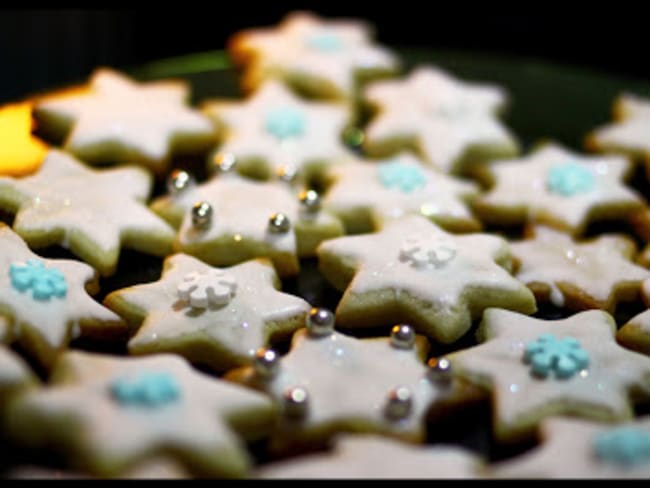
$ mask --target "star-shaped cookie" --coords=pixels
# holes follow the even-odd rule
[[[129,342],[129,352],[133,354],[148,354],[158,352],[171,352],[182,355],[191,361],[205,364],[216,370],[225,370],[231,367],[249,364],[255,351],[259,348],[268,345],[270,339],[288,336],[303,324],[310,305],[301,298],[279,291],[280,282],[271,264],[265,259],[250,261],[225,269],[213,268],[193,257],[182,254],[176,254],[165,259],[162,278],[154,283],[136,285],[110,293],[103,303],[125,318],[137,332]]]
[[[299,269],[298,257],[313,256],[317,246],[322,240],[343,235],[343,226],[339,219],[324,210],[304,207],[300,202],[299,194],[284,182],[275,180],[263,182],[240,177],[233,173],[224,173],[205,182],[159,198],[152,202],[151,208],[174,226],[179,228],[174,244],[175,251],[192,255],[214,266],[228,266],[259,257],[269,257],[281,277],[298,274]],[[198,202],[206,202],[211,210],[206,222],[197,221],[193,209]]]
[[[323,198],[323,206],[339,217],[344,222],[347,233],[357,233],[368,232],[380,227],[383,221],[413,214],[421,214],[448,230],[455,231],[476,231],[480,229],[480,223],[472,215],[465,203],[478,195],[478,187],[472,183],[452,177],[423,166],[418,159],[406,152],[394,157],[379,161],[356,159],[349,163],[333,167],[328,174],[328,187]]]
[[[115,314],[92,299],[88,293],[98,291],[97,273],[91,267],[78,261],[58,259],[44,259],[31,252],[23,240],[4,224],[0,224],[0,314],[5,320],[14,339],[18,341],[24,349],[46,367],[50,366],[59,353],[65,349],[70,341],[80,335],[98,339],[120,339],[127,335],[126,324]]]
[[[650,176],[650,100],[630,93],[623,93],[615,100],[613,108],[614,116],[614,123],[602,126],[591,132],[586,138],[585,144],[588,149],[601,152],[611,152],[625,154],[637,160],[644,160]]]
[[[38,172],[21,178],[0,177],[0,208],[16,213],[13,229],[32,247],[37,248],[57,244],[67,248],[94,267],[105,277],[115,272],[122,244],[139,251],[163,257],[170,253],[174,232],[165,222],[148,209],[144,203],[151,191],[152,179],[145,169],[137,167],[129,167],[101,170],[88,168],[73,157],[53,148],[48,153]]]
[[[336,310],[337,322],[344,327],[370,327],[401,322],[409,323],[426,336],[442,343],[451,343],[460,338],[470,327],[473,319],[478,318],[486,307],[501,307],[528,313],[536,312],[534,296],[523,284],[510,275],[511,263],[510,251],[506,240],[496,236],[485,234],[451,235],[421,216],[408,216],[401,219],[390,221],[377,233],[337,238],[323,242],[318,248],[319,268],[334,287],[345,292]]]
[[[267,179],[279,172],[290,172],[307,181],[318,180],[324,169],[351,153],[344,145],[342,134],[350,120],[351,114],[348,105],[309,101],[300,99],[278,81],[268,81],[244,100],[208,100],[202,104],[203,112],[221,126],[224,134],[223,141],[215,153],[215,158],[234,158],[238,173],[261,179]]]
[[[174,80],[139,83],[119,72],[105,68],[101,68],[94,71],[89,81],[89,90],[78,94],[44,96],[36,101],[34,108],[34,117],[44,133],[66,138],[63,144],[64,149],[90,164],[118,163],[141,164],[160,176],[165,173],[174,154],[204,153],[216,141],[216,131],[210,120],[186,104],[189,94],[189,87],[184,81]]]
[[[646,279],[642,284],[641,289],[641,297],[645,305],[649,310],[644,311],[632,318],[617,331],[617,341],[629,349],[635,350],[650,355],[650,279]]]
[[[245,68],[242,82],[245,89],[252,90],[268,79],[280,79],[309,95],[332,99],[344,99],[354,96],[357,88],[357,82],[397,72],[401,64],[393,52],[372,42],[373,30],[371,25],[361,19],[324,19],[311,12],[298,11],[288,14],[280,24],[273,27],[247,29],[238,33],[229,40],[228,49],[234,60]]]
[[[365,101],[377,112],[366,128],[363,146],[367,153],[377,157],[388,156],[402,149],[409,148],[419,153],[425,161],[445,172],[456,174],[471,173],[489,159],[512,157],[518,154],[519,149],[517,141],[507,128],[498,121],[496,113],[504,107],[506,102],[506,93],[497,86],[464,82],[457,80],[441,69],[431,66],[422,66],[415,69],[405,79],[381,81],[368,86],[364,92]]]
[[[623,181],[630,169],[627,159],[618,156],[596,157],[581,155],[566,149],[555,143],[547,143],[524,158],[498,162],[491,167],[495,183],[490,191],[474,200],[474,208],[480,218],[487,222],[499,224],[541,223],[555,227],[577,236],[583,233],[590,222],[605,218],[627,218],[645,206],[639,194],[625,186]]]
[[[486,342],[477,346],[448,355],[454,372],[460,377],[492,391],[495,435],[499,441],[510,441],[529,436],[543,418],[553,415],[570,415],[604,421],[618,421],[631,418],[633,414],[630,395],[632,389],[638,397],[650,397],[650,358],[619,346],[615,341],[616,323],[608,313],[597,310],[585,311],[562,320],[543,320],[500,309],[487,309],[477,334]]]
[[[640,478],[648,479],[650,472],[648,445],[650,441],[650,418],[645,417],[619,424],[597,423],[580,419],[558,418],[550,418],[542,422],[540,429],[541,445],[522,455],[493,465],[490,473],[491,477],[504,478]]]
[[[164,354],[143,358],[128,358],[79,352],[68,352],[57,363],[50,386],[22,396],[11,403],[7,416],[9,433],[14,440],[28,447],[50,446],[65,456],[71,468],[99,476],[113,477],[148,459],[166,455],[180,462],[195,475],[227,477],[240,477],[245,475],[251,464],[251,460],[239,435],[252,439],[261,438],[269,431],[275,418],[275,410],[270,399],[258,393],[209,376],[192,369],[186,361],[178,356]]]
[[[226,379],[247,385],[268,393],[284,413],[276,431],[270,441],[271,450],[282,452],[306,445],[314,446],[323,444],[335,434],[343,432],[373,432],[413,442],[424,441],[426,420],[432,407],[474,401],[478,398],[478,391],[461,382],[447,382],[434,380],[424,362],[429,347],[425,338],[414,334],[411,328],[412,340],[408,345],[396,346],[391,338],[360,339],[331,330],[314,333],[309,327],[293,334],[290,351],[283,357],[276,357],[275,368],[266,368],[266,374],[260,374],[256,364],[227,373]]]
[[[636,299],[643,280],[650,279],[650,271],[634,264],[631,260],[636,252],[636,246],[630,238],[622,235],[603,235],[586,242],[575,242],[569,235],[543,226],[536,226],[533,230],[534,238],[517,242],[511,242],[510,246],[514,258],[520,264],[516,268],[515,277],[524,283],[535,293],[537,300],[550,301],[556,306],[577,310],[588,308],[600,308],[613,314],[619,301],[632,301]]]
[[[479,458],[467,450],[454,446],[418,446],[371,434],[362,434],[352,435],[344,434],[337,437],[333,450],[328,452],[309,454],[288,460],[271,463],[260,467],[255,473],[255,477],[261,479],[335,479],[374,478],[379,479],[398,478],[402,479],[415,478],[453,478],[464,479],[477,477],[482,464]]]
[[[47,151],[47,144],[32,135],[32,102],[22,102],[0,107],[0,164],[0,175],[18,176],[28,174],[38,169]]]

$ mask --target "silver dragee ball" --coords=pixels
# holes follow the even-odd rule
[[[398,420],[403,419],[410,414],[412,407],[412,393],[406,386],[399,386],[389,391],[385,408],[385,413],[388,418],[392,420]]]
[[[306,319],[306,326],[309,333],[312,337],[322,337],[331,335],[334,331],[335,317],[332,312],[324,308],[318,308],[314,307],[310,311]]]
[[[393,327],[391,331],[390,338],[390,342],[393,347],[400,349],[409,349],[413,347],[415,343],[415,339],[416,335],[414,329],[410,325],[404,324],[398,324]]]
[[[428,362],[428,378],[432,381],[436,383],[443,384],[450,383],[452,376],[452,368],[451,363],[448,359],[443,357],[444,358],[431,358]]]
[[[212,207],[209,202],[203,201],[199,201],[193,205],[191,210],[192,222],[193,226],[200,229],[208,227],[210,225],[212,218]]]
[[[319,211],[321,207],[321,200],[319,195],[314,189],[310,189],[301,191],[299,195],[299,200],[303,209],[310,213],[315,213]]]
[[[297,170],[295,166],[290,164],[286,164],[278,167],[276,171],[276,174],[279,179],[287,183],[293,182],[296,178],[297,174]]]
[[[175,169],[169,176],[167,180],[167,186],[168,192],[172,195],[177,195],[181,193],[190,187],[194,185],[194,179],[187,171]]]
[[[225,173],[229,172],[234,169],[236,163],[236,159],[234,155],[230,153],[225,152],[223,153],[218,153],[213,157],[212,164],[213,170],[221,173]]]
[[[256,374],[263,379],[270,379],[276,376],[279,370],[280,364],[280,357],[274,350],[265,348],[259,348],[255,353],[253,364]]]
[[[284,412],[286,416],[292,419],[303,419],[307,413],[309,397],[307,391],[301,387],[290,387],[284,391],[283,397],[284,401]]]
[[[285,214],[281,213],[274,213],[270,216],[268,225],[270,231],[274,233],[287,233],[291,228],[291,223],[289,219]]]

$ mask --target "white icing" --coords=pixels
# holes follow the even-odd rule
[[[369,26],[360,20],[325,20],[313,14],[305,12],[294,12],[286,16],[282,23],[275,27],[250,29],[239,33],[238,48],[255,53],[255,58],[249,66],[249,71],[262,75],[265,79],[270,74],[280,72],[284,77],[305,76],[324,80],[331,84],[343,96],[351,96],[353,92],[355,72],[361,69],[393,70],[398,68],[399,64],[397,57],[389,50],[371,43],[371,31]],[[340,42],[340,48],[329,50],[318,50],[310,46],[309,40],[312,35],[334,35]]]
[[[605,149],[613,148],[618,149],[626,149],[650,153],[650,100],[630,94],[623,94],[617,101],[617,107],[620,113],[621,119],[613,123],[601,127],[593,131],[592,136],[598,145]]]
[[[0,345],[0,394],[5,390],[7,390],[26,385],[35,381],[35,377],[23,359],[4,345]],[[5,400],[5,398],[0,398],[0,400]]]
[[[161,350],[172,340],[195,335],[199,340],[217,344],[239,359],[250,359],[250,354],[260,347],[266,346],[273,328],[307,314],[311,307],[304,299],[276,290],[277,277],[272,266],[259,261],[250,261],[222,270],[215,269],[190,256],[177,254],[167,258],[162,278],[154,283],[133,286],[114,292],[118,297],[146,312],[146,317],[141,327],[129,343],[130,348],[160,344]],[[179,302],[177,295],[178,287],[189,273],[207,274],[214,271],[225,272],[237,283],[237,291],[226,306],[208,308],[198,313],[194,313],[191,305],[184,301]]]
[[[210,137],[214,130],[209,120],[199,112],[184,104],[189,95],[186,84],[175,82],[136,83],[120,73],[106,69],[99,69],[92,75],[89,92],[71,96],[46,98],[38,102],[37,109],[52,113],[73,120],[73,128],[65,142],[65,148],[73,152],[79,151],[83,152],[100,144],[117,144],[129,152],[135,151],[152,160],[162,169],[164,160],[169,157],[171,143],[176,136],[197,136]]]
[[[135,240],[135,236],[145,239],[151,235],[172,240],[174,231],[142,203],[148,197],[151,186],[151,177],[143,170],[135,167],[98,170],[87,168],[80,162],[64,152],[52,148],[36,174],[21,178],[0,177],[0,191],[16,191],[20,197],[19,208],[13,225],[18,233],[64,233],[60,245],[68,247],[70,234],[79,233],[90,239],[102,254],[118,250],[124,234]]]
[[[650,464],[642,463],[632,466],[622,466],[601,461],[593,452],[593,440],[600,434],[614,428],[631,427],[650,430],[650,419],[646,417],[636,420],[612,425],[565,418],[550,418],[542,423],[541,428],[542,444],[523,455],[492,465],[491,476],[505,478],[642,478],[650,478]]]
[[[306,455],[283,461],[279,461],[260,468],[256,474],[257,478],[305,479],[310,478],[322,479],[343,478],[376,478],[380,479],[393,478],[473,478],[478,476],[477,470],[482,464],[478,457],[464,449],[452,446],[426,446],[414,445],[371,434],[360,434],[354,435],[342,434],[337,440],[333,451]]]
[[[554,412],[575,405],[581,405],[580,411],[572,407],[570,413],[586,416],[592,408],[619,419],[630,415],[629,389],[634,386],[645,387],[650,370],[650,358],[619,346],[614,339],[616,325],[610,315],[605,312],[595,310],[583,312],[562,320],[540,320],[505,310],[489,309],[484,314],[482,326],[488,339],[485,343],[450,355],[454,370],[470,378],[480,377],[489,380],[492,385],[497,422],[505,428],[510,428],[544,408]],[[522,361],[525,345],[537,340],[539,336],[548,333],[553,334],[559,339],[570,336],[578,340],[582,349],[588,353],[589,363],[587,369],[566,379],[540,379],[530,373],[530,366]]]
[[[228,129],[228,134],[220,148],[220,152],[234,155],[236,159],[260,159],[275,172],[282,166],[290,165],[297,171],[312,163],[334,164],[336,160],[349,154],[342,141],[341,134],[348,122],[350,115],[346,107],[342,105],[306,101],[299,98],[278,82],[270,81],[261,86],[250,98],[237,102],[226,102],[214,101],[204,103],[205,112],[225,125]],[[275,108],[290,108],[299,111],[305,118],[304,129],[300,136],[287,139],[279,139],[267,131],[263,122],[268,112]]]
[[[239,451],[241,457],[245,457],[242,444],[225,421],[233,415],[257,415],[272,410],[270,399],[258,393],[195,371],[181,358],[172,355],[138,358],[122,358],[79,352],[69,352],[60,367],[69,373],[62,382],[53,384],[50,388],[38,391],[21,398],[21,409],[25,409],[45,423],[58,424],[62,417],[73,418],[80,423],[82,447],[90,458],[96,457],[109,458],[117,464],[122,464],[163,448],[179,451],[203,464],[202,469],[215,472],[220,450]],[[110,385],[117,378],[140,374],[145,371],[168,374],[175,378],[181,390],[179,398],[158,408],[124,407],[110,395]],[[58,431],[54,429],[44,429],[44,435]],[[216,456],[216,461],[208,461]]]
[[[381,222],[387,219],[400,218],[406,215],[421,213],[435,221],[439,219],[461,221],[468,221],[473,218],[462,200],[478,195],[478,189],[474,184],[433,171],[422,166],[416,158],[407,154],[401,154],[393,158],[376,162],[359,160],[333,167],[330,174],[334,182],[327,190],[323,198],[323,206],[335,213],[344,213],[357,209],[369,211],[375,221]],[[404,192],[397,188],[388,188],[383,185],[378,175],[381,164],[385,164],[395,162],[420,169],[426,181],[424,185],[409,192]]]
[[[343,237],[326,241],[319,246],[318,255],[328,254],[345,263],[354,263],[356,273],[345,292],[344,299],[348,296],[361,299],[363,294],[384,290],[394,290],[399,300],[399,293],[403,291],[433,305],[427,314],[433,332],[440,327],[450,327],[460,335],[469,327],[468,319],[473,293],[465,293],[470,286],[473,291],[489,290],[490,295],[499,297],[499,306],[506,306],[505,297],[514,298],[521,304],[521,297],[530,296],[531,307],[534,302],[531,292],[503,268],[495,263],[495,259],[509,256],[508,243],[503,239],[493,235],[483,234],[451,235],[423,217],[409,216],[388,222],[379,233]],[[410,261],[403,261],[399,256],[406,236],[421,235],[448,243],[456,249],[454,257],[441,267],[432,266],[422,269],[413,267]],[[438,321],[444,321],[445,325],[440,325]],[[483,306],[487,305],[481,296]]]
[[[301,429],[315,428],[333,422],[361,419],[372,424],[375,430],[410,433],[422,433],[424,417],[431,404],[446,397],[448,388],[438,386],[426,378],[427,367],[418,359],[415,349],[408,350],[391,347],[389,339],[378,339],[362,340],[335,332],[326,337],[313,338],[302,328],[294,334],[291,351],[281,359],[278,374],[265,385],[265,390],[281,403],[284,391],[289,388],[299,386],[307,391],[309,404],[306,416],[301,422]],[[412,392],[412,407],[410,415],[400,421],[390,421],[384,413],[389,391],[398,386],[406,386]]]
[[[95,271],[89,266],[78,261],[58,259],[54,260],[41,258],[30,251],[24,242],[8,227],[0,225],[0,310],[11,318],[15,328],[14,332],[19,336],[23,327],[37,332],[51,349],[57,349],[65,346],[68,341],[68,335],[75,326],[80,326],[82,321],[98,322],[100,327],[123,329],[125,325],[118,316],[92,299],[85,290],[85,284],[94,277]],[[64,275],[68,288],[65,298],[43,301],[33,299],[31,292],[20,292],[12,286],[8,270],[13,262],[37,259],[45,263],[46,267],[58,269]]]
[[[495,186],[486,194],[478,199],[487,207],[504,208],[526,208],[528,221],[535,221],[541,216],[547,216],[564,223],[577,233],[582,230],[589,220],[594,207],[608,206],[611,212],[620,206],[622,214],[626,214],[632,206],[642,206],[641,198],[636,192],[625,187],[622,180],[628,168],[628,162],[625,158],[616,156],[602,157],[588,157],[569,151],[558,145],[550,143],[545,145],[525,158],[499,162],[491,167],[495,177]],[[551,167],[565,163],[575,163],[590,171],[593,176],[593,189],[568,197],[550,191],[547,187],[547,176]]]
[[[213,269],[203,273],[193,272],[188,273],[177,286],[177,290],[179,298],[190,304],[194,308],[199,308],[204,309],[213,306],[222,306],[227,305],[235,294],[237,286],[237,283],[234,277],[222,270]]]
[[[535,239],[510,244],[513,256],[520,260],[521,264],[515,276],[524,283],[543,283],[551,288],[551,302],[558,307],[564,306],[564,296],[558,287],[558,283],[568,283],[576,287],[595,299],[602,302],[613,300],[616,288],[621,284],[629,285],[633,282],[641,282],[650,278],[650,271],[634,264],[621,252],[621,248],[617,243],[624,240],[615,236],[604,236],[591,242],[577,243],[565,234],[546,227],[537,226],[535,230]]]
[[[365,98],[379,109],[379,113],[369,124],[366,130],[366,137],[369,144],[396,137],[414,137],[428,162],[446,172],[459,172],[458,164],[465,150],[474,145],[490,145],[511,147],[514,153],[518,147],[515,138],[496,118],[496,112],[506,103],[506,96],[503,90],[496,86],[461,82],[439,69],[429,65],[414,70],[406,79],[377,82],[369,86],[365,92]]]

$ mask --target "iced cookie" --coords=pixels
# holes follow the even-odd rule
[[[52,149],[48,153],[37,173],[20,178],[0,177],[0,208],[16,214],[13,228],[33,249],[57,244],[66,248],[94,267],[105,277],[113,274],[117,266],[121,245],[157,256],[164,256],[170,253],[174,232],[166,223],[147,208],[145,202],[151,191],[152,179],[144,169],[136,167],[127,167],[103,170],[88,168],[73,157],[61,151]]]
[[[119,479],[141,479],[145,480],[158,479],[162,480],[167,479],[188,479],[190,476],[186,469],[176,462],[161,458],[157,459],[148,460],[116,476]],[[61,479],[96,479],[98,478],[84,473],[72,471],[51,469],[37,466],[23,465],[12,469],[7,473],[3,473],[3,478],[10,479],[38,479],[42,480]]]
[[[142,462],[165,455],[179,462],[193,474],[216,477],[240,477],[246,474],[251,462],[240,435],[246,438],[260,438],[268,432],[276,415],[271,400],[258,393],[211,377],[192,369],[183,358],[172,355],[159,355],[143,358],[128,358],[69,351],[57,363],[49,387],[22,396],[11,403],[7,416],[7,429],[14,440],[29,448],[49,447],[64,455],[71,468],[93,475],[111,477],[133,468]]]
[[[492,392],[494,418],[493,425],[496,440],[506,442],[530,436],[541,420],[552,415],[569,415],[607,422],[626,420],[633,416],[631,398],[650,396],[650,358],[619,346],[615,341],[616,323],[608,313],[596,310],[582,312],[562,320],[543,320],[500,309],[487,309],[477,334],[485,343],[450,354],[448,358],[456,375]]]
[[[650,356],[650,310],[646,310],[631,319],[618,330],[617,335],[618,342],[630,349],[635,350]],[[641,289],[641,296],[646,306],[650,309],[650,279],[646,279],[643,283]]]
[[[216,131],[209,119],[186,104],[189,94],[189,87],[184,81],[174,80],[139,83],[116,71],[103,68],[95,70],[90,79],[88,90],[77,94],[63,96],[56,94],[37,99],[34,107],[34,115],[41,132],[56,143],[63,139],[63,148],[90,164],[121,163],[135,163],[143,165],[159,175],[165,174],[173,155],[200,154],[207,151],[216,141]]]
[[[91,267],[78,261],[59,259],[44,259],[31,252],[22,239],[4,224],[0,224],[0,313],[8,324],[12,336],[26,351],[47,368],[61,352],[66,349],[70,340],[81,335],[97,339],[123,339],[127,332],[126,324],[115,314],[92,299],[88,293],[98,292],[97,274]]]
[[[327,211],[320,209],[320,197],[314,192],[297,192],[282,181],[262,182],[243,178],[233,173],[223,173],[199,185],[194,185],[187,173],[176,172],[170,176],[170,194],[153,201],[151,208],[174,226],[179,228],[174,244],[175,251],[190,254],[214,266],[228,266],[259,257],[266,257],[270,259],[281,277],[298,274],[300,257],[313,256],[317,245],[323,240],[342,235],[344,231],[341,222]]]
[[[509,130],[499,122],[496,113],[505,106],[507,98],[505,92],[499,87],[492,85],[468,83],[457,80],[441,69],[430,66],[424,66],[414,69],[406,79],[381,81],[368,86],[364,93],[365,100],[376,113],[367,126],[363,147],[368,154],[375,157],[385,157],[407,148],[416,151],[424,160],[444,172],[456,174],[473,173],[489,159],[515,157],[519,151],[518,143]]]
[[[491,476],[500,478],[642,478],[647,480],[650,476],[650,419],[645,417],[636,420],[618,424],[605,424],[576,419],[560,418],[549,418],[541,424],[540,432],[542,445],[531,451],[509,460],[494,464],[491,470]]]
[[[318,248],[319,268],[334,287],[345,292],[336,310],[337,323],[344,327],[370,327],[402,322],[407,322],[431,339],[444,343],[452,343],[462,336],[487,307],[501,307],[532,314],[536,309],[534,296],[523,284],[510,275],[511,261],[509,246],[505,240],[497,236],[485,234],[451,235],[421,216],[408,216],[401,219],[388,221],[380,232],[365,235],[341,237],[323,242]]]
[[[32,173],[39,168],[47,152],[47,144],[32,135],[32,102],[23,102],[0,107],[0,175],[19,176]]]
[[[600,157],[590,157],[571,152],[556,144],[550,143],[540,147],[526,157],[508,161],[501,161],[491,166],[495,184],[490,191],[474,200],[474,209],[484,222],[507,225],[526,223],[542,223],[570,233],[575,236],[581,235],[589,223],[603,219],[625,219],[644,207],[642,196],[624,185],[623,181],[631,168],[625,158],[616,156]]]
[[[3,411],[7,403],[16,395],[21,394],[36,386],[39,382],[34,374],[22,358],[4,345],[0,343],[0,412]]]
[[[325,309],[312,309],[307,320],[307,328],[297,331],[293,336],[290,351],[282,357],[271,349],[258,350],[253,365],[227,374],[226,379],[246,384],[269,394],[281,408],[282,419],[271,441],[272,448],[281,450],[306,444],[312,446],[325,442],[338,432],[375,432],[415,442],[424,441],[425,423],[429,409],[434,405],[449,405],[470,400],[477,396],[477,391],[457,382],[452,382],[445,368],[428,368],[424,363],[429,348],[425,337],[416,335],[412,327],[403,324],[395,326],[390,338],[361,339],[335,332],[333,314]]]
[[[279,25],[273,27],[248,29],[239,32],[229,40],[228,50],[235,62],[244,68],[243,85],[245,90],[252,90],[268,79],[280,79],[302,92],[312,96],[333,99],[342,99],[354,97],[359,82],[395,73],[399,70],[400,63],[396,55],[386,48],[373,43],[373,30],[371,25],[361,19],[324,19],[310,12],[294,12],[287,15]]]
[[[339,479],[344,478],[348,479],[431,478],[456,478],[460,479],[475,478],[482,465],[481,460],[469,451],[455,446],[418,446],[374,435],[342,435],[337,438],[333,450],[329,452],[304,455],[290,460],[280,461],[263,466],[255,472],[255,477],[261,479]]]
[[[162,278],[154,283],[137,285],[109,293],[104,302],[108,307],[124,317],[137,332],[129,342],[129,352],[133,354],[147,354],[161,352],[177,353],[192,362],[204,364],[215,370],[225,370],[231,367],[249,364],[256,350],[269,344],[270,340],[289,336],[295,330],[303,326],[306,315],[311,307],[301,298],[280,292],[280,282],[270,262],[261,259],[247,262],[228,268],[213,268],[193,257],[182,254],[177,254],[165,259]]]
[[[633,301],[637,299],[643,281],[650,278],[650,271],[634,264],[631,260],[636,253],[636,245],[630,238],[622,235],[604,235],[586,242],[575,242],[570,236],[547,227],[537,226],[532,230],[533,238],[527,240],[511,243],[510,248],[517,263],[515,277],[527,285],[534,293],[538,301],[550,301],[557,307],[564,307],[575,310],[594,308],[605,310],[613,314],[619,301]]]
[[[478,195],[478,188],[472,183],[451,177],[423,166],[413,155],[403,153],[395,157],[379,161],[356,159],[349,163],[333,167],[328,174],[328,187],[323,197],[323,207],[339,217],[343,221],[347,233],[357,233],[370,232],[380,227],[385,221],[413,214],[423,215],[444,228],[453,231],[476,231],[480,229],[480,223],[472,215],[465,203]]]
[[[326,103],[302,100],[277,81],[268,81],[243,101],[229,100],[207,100],[202,106],[205,114],[221,127],[222,143],[213,154],[212,160],[234,162],[237,171],[244,175],[260,179],[268,179],[276,173],[293,176],[306,180],[318,180],[326,167],[337,163],[339,159],[349,154],[342,138],[342,133],[350,121],[351,115],[348,105]]]
[[[650,99],[627,93],[623,93],[615,100],[613,108],[614,123],[597,128],[588,135],[585,142],[587,148],[594,151],[619,153],[630,156],[636,160],[644,160],[648,163],[647,168],[650,175]]]

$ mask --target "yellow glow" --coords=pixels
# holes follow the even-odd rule
[[[31,135],[32,125],[31,111],[32,107],[32,102],[24,102],[0,107],[0,175],[18,176],[34,172],[39,168],[47,151],[48,145]]]

